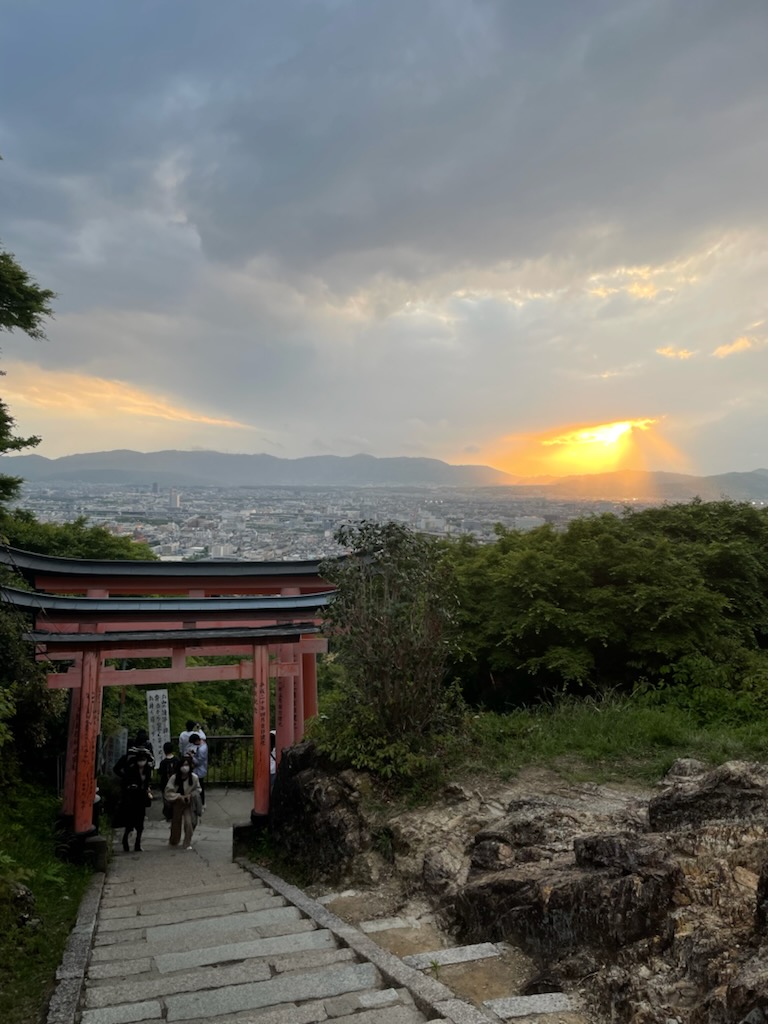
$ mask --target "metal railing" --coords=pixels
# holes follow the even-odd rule
[[[240,735],[238,736],[207,736],[206,740],[209,752],[208,763],[208,773],[205,780],[207,785],[253,786],[253,762],[254,746],[253,735]]]

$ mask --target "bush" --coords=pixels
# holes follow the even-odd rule
[[[321,574],[338,588],[327,616],[326,627],[332,639],[334,659],[325,675],[335,686],[323,704],[323,717],[312,732],[320,747],[339,762],[370,770],[385,778],[412,778],[425,770],[425,750],[430,736],[454,729],[462,714],[462,704],[458,689],[447,682],[447,669],[458,641],[455,627],[456,595],[452,572],[440,546],[396,523],[378,524],[364,522],[340,528],[335,539],[350,551],[348,558],[323,564]]]

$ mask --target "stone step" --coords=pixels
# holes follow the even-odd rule
[[[109,908],[119,908],[140,903],[180,899],[188,897],[197,888],[207,895],[243,889],[243,881],[242,877],[225,879],[211,878],[190,879],[190,883],[180,888],[171,883],[165,886],[161,884],[156,887],[141,886],[131,883],[119,887],[119,891],[104,892],[103,906]]]
[[[285,953],[277,952],[261,958],[232,958],[237,962],[245,964],[267,964],[274,974],[304,972],[309,969],[323,967],[331,964],[355,962],[356,957],[353,951],[347,948],[330,947]],[[89,967],[86,982],[89,990],[107,986],[119,985],[130,979],[132,984],[143,984],[144,979],[136,976],[145,974],[155,978],[158,974],[153,958],[148,957],[143,959],[94,964]],[[182,972],[170,972],[163,976],[168,978],[179,976]],[[201,973],[208,968],[198,966],[193,969],[197,973]],[[232,959],[223,962],[225,967],[232,965]],[[223,970],[222,966],[214,969]]]
[[[408,955],[402,958],[404,963],[419,970],[428,970],[437,967],[463,963],[501,956],[501,951],[495,943],[486,942],[477,944],[439,949],[431,952]]]
[[[98,944],[98,938],[91,954],[92,962],[105,962],[123,959],[130,960],[149,956],[160,959],[171,950],[175,952],[193,952],[211,944],[210,940],[203,935],[190,934],[173,943],[163,942],[148,942],[144,940]],[[244,933],[230,932],[230,945],[235,934],[243,941],[255,941],[271,938],[280,938],[285,940],[289,950],[291,940],[296,941],[301,933],[310,933],[316,929],[314,922],[306,919],[290,919],[269,924],[265,924]],[[296,949],[305,948],[297,944]]]
[[[272,1006],[284,1002],[301,1002],[312,999],[323,999],[351,992],[375,988],[380,984],[380,976],[373,964],[364,963],[333,967],[291,976],[279,976],[268,980],[195,993],[187,993],[165,997],[166,1021],[187,1020],[195,1016],[208,1018],[225,1013],[233,1013]],[[88,1024],[84,1013],[82,1024]]]
[[[235,888],[219,889],[215,886],[206,886],[197,893],[183,896],[170,896],[166,898],[156,897],[143,904],[138,904],[138,912],[142,914],[153,913],[152,907],[162,906],[164,910],[168,909],[184,913],[197,907],[214,906],[220,906],[238,899],[246,900],[274,895],[274,890],[264,885],[248,885],[247,877]]]
[[[329,1021],[327,1006],[330,1000],[306,1002],[300,1005],[289,1003],[254,1014],[242,1014],[218,1016],[214,1018],[212,1024],[318,1024]],[[414,1007],[408,1006],[385,1005],[356,1011],[351,1014],[333,1018],[333,1024],[423,1024],[427,1018]],[[210,1024],[210,1018],[189,1019],[185,1024]],[[430,1024],[454,1024],[454,1022],[442,1020],[430,1020]]]
[[[193,922],[198,923],[225,915],[250,912],[286,906],[286,902],[283,897],[276,896],[264,890],[261,894],[257,892],[249,894],[238,893],[236,899],[221,901],[211,905],[202,907],[194,905],[180,910],[176,908],[166,908],[164,903],[160,903],[149,905],[155,913],[139,913],[135,906],[129,916],[128,912],[122,912],[120,917],[108,917],[102,920],[98,928],[98,934],[123,931],[140,927],[146,928],[183,922],[188,923]]]
[[[313,951],[335,949],[336,942],[332,933],[326,930],[316,929],[298,934],[293,934],[221,944],[217,946],[174,952],[165,951],[154,955],[154,962],[158,971],[165,974],[184,969],[240,960],[266,957],[279,954],[294,954],[309,950]]]
[[[87,991],[85,1008],[82,1013],[81,1024],[118,1024],[122,1022],[164,1019],[168,1021],[216,1017],[290,1003],[336,997],[335,1009],[324,1011],[334,1017],[366,1007],[402,1003],[401,997],[392,991],[383,996],[378,988],[382,980],[372,964],[333,964],[310,971],[286,973],[271,977],[269,965],[248,963],[247,967],[240,965],[144,980],[138,985],[136,979],[125,984],[109,985]]]
[[[265,925],[273,925],[281,922],[301,920],[301,914],[295,907],[287,906],[280,897],[272,897],[273,905],[252,912],[234,911],[228,907],[223,913],[201,920],[179,921],[177,916],[172,917],[173,923],[154,923],[152,918],[135,917],[131,922],[139,927],[108,928],[100,926],[95,939],[96,946],[113,944],[117,942],[131,942],[143,939],[150,943],[173,943],[193,935],[198,936],[205,942],[215,941],[217,937],[227,933],[253,931]],[[113,922],[104,922],[107,926]]]
[[[435,1008],[449,1024],[491,1024],[491,1020],[497,1021],[496,1017],[491,1018],[480,1009],[459,999],[454,998],[435,1003]],[[549,1024],[544,1020],[536,1024]],[[429,1024],[436,1024],[432,1020]]]
[[[560,1014],[564,1012],[574,1012],[576,1008],[569,996],[561,992],[553,992],[523,996],[519,996],[488,1000],[483,1005],[493,1012],[502,1020],[513,1020],[530,1016],[538,1015],[536,1019],[542,1024],[546,1024],[545,1015]]]
[[[131,864],[130,870],[126,864],[123,869],[111,872],[105,895],[113,895],[113,891],[132,886],[137,886],[146,890],[172,888],[178,889],[182,895],[186,878],[208,881],[220,880],[226,882],[237,880],[243,881],[244,871],[238,867],[211,869],[198,857],[186,850],[169,852],[160,851],[154,857],[152,853],[136,855],[135,864]]]
[[[179,850],[177,851],[158,851],[157,856],[151,853],[136,855],[135,862],[131,864],[130,869],[124,864],[124,869],[111,872],[105,895],[114,895],[115,891],[134,886],[140,887],[147,891],[173,888],[184,894],[186,879],[230,882],[239,879],[242,885],[244,873],[239,867],[212,869],[199,857],[194,855],[194,851]]]
[[[400,929],[410,929],[419,928],[422,922],[415,918],[409,917],[392,917],[388,918],[379,918],[360,922],[357,927],[362,931],[368,934],[372,934],[380,931]]]
[[[159,858],[145,857],[141,864],[148,860],[152,863],[152,879],[142,878],[139,873],[115,873],[109,885],[105,887],[104,896],[117,896],[128,895],[137,888],[147,893],[156,892],[161,895],[168,890],[178,890],[178,895],[183,895],[185,885],[204,886],[208,883],[230,883],[239,881],[243,885],[243,871],[206,871],[200,861],[195,865],[189,860],[179,859],[181,853],[170,855],[171,864],[167,870],[160,870]]]
[[[100,1008],[136,1001],[137,991],[143,999],[151,999],[182,992],[189,992],[251,982],[269,980],[272,971],[265,960],[246,960],[239,963],[199,968],[170,975],[154,975],[115,982],[111,980],[97,985],[87,984],[85,1002],[86,1008]]]

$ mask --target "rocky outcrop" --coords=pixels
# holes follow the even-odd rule
[[[580,990],[585,1001],[608,1020],[647,1024],[768,1024],[768,766],[733,761],[714,769],[688,759],[676,763],[653,795],[591,785],[570,786],[545,772],[489,793],[453,786],[440,805],[401,815],[387,822],[391,867],[408,889],[428,895],[439,915],[466,941],[507,940],[537,957],[542,972],[552,983]],[[365,820],[354,791],[360,780],[346,775],[320,787],[299,768],[296,779],[316,842],[336,842],[344,863],[371,866],[369,843],[376,827]]]
[[[350,772],[337,773],[320,758],[313,743],[303,743],[285,751],[281,760],[272,794],[270,812],[270,830],[282,855],[296,864],[304,866],[315,878],[333,880],[354,873],[359,859],[371,846],[371,830],[359,812],[360,788],[364,780]]]

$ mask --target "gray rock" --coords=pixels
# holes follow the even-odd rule
[[[270,832],[283,853],[298,863],[307,865],[315,876],[334,879],[349,870],[356,857],[371,847],[371,833],[359,812],[359,795],[354,785],[355,775],[349,771],[338,775],[318,755],[314,744],[307,742],[295,746],[286,751],[281,761],[271,799],[270,818]]]
[[[691,776],[675,776],[658,796],[651,799],[648,810],[650,827],[655,831],[669,831],[721,820],[742,822],[748,819],[758,819],[768,823],[768,765],[748,762],[728,762],[711,771]]]

